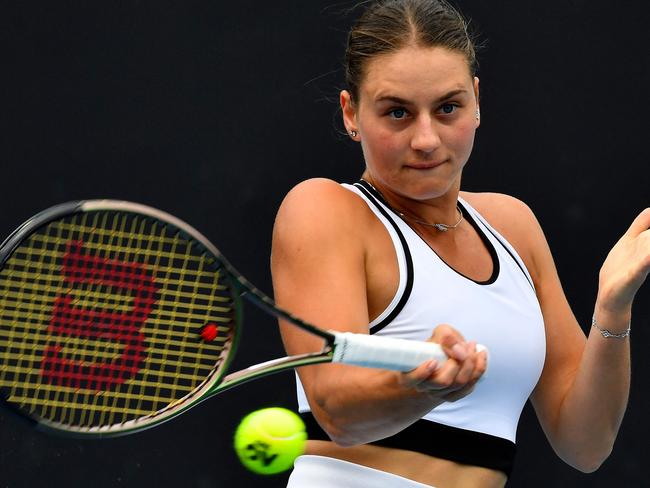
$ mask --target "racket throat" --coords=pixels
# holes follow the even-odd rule
[[[219,393],[225,390],[256,379],[279,372],[299,367],[332,362],[333,350],[331,346],[326,346],[322,351],[315,353],[311,353],[274,359],[250,367],[227,375],[221,383],[217,385],[215,389],[210,392],[210,395]]]

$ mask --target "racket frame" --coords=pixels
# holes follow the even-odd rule
[[[277,372],[308,365],[332,362],[336,337],[334,333],[324,330],[305,322],[287,311],[280,308],[266,295],[244,278],[203,234],[185,222],[170,214],[142,204],[119,200],[103,200],[72,201],[53,206],[33,216],[11,233],[0,246],[0,270],[23,240],[54,220],[80,213],[99,211],[115,211],[140,215],[158,220],[178,230],[203,247],[202,251],[214,256],[225,273],[225,279],[229,281],[235,312],[235,325],[233,335],[227,346],[224,359],[200,385],[189,393],[152,414],[112,425],[95,427],[78,426],[56,422],[25,411],[7,400],[0,394],[0,400],[13,411],[35,423],[37,429],[60,435],[83,438],[112,437],[124,435],[149,428],[171,419],[215,395],[236,386]],[[243,297],[271,315],[284,320],[323,339],[326,343],[321,351],[273,359],[226,375],[239,345],[243,323]]]

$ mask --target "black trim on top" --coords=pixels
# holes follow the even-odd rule
[[[493,236],[500,244],[509,255],[522,272],[525,278],[532,288],[534,292],[535,290],[534,285],[525,270],[523,266],[508,247],[505,244],[502,240],[490,227],[486,220],[482,216],[478,215],[478,219],[483,223],[485,227]]]
[[[457,271],[452,267],[448,265],[448,266],[462,276],[481,285],[488,285],[494,283],[497,279],[500,273],[500,262],[498,255],[494,246],[490,240],[478,224],[477,224],[472,215],[462,203],[458,200],[459,207],[463,210],[463,214],[465,218],[475,230],[481,239],[484,245],[487,249],[491,257],[493,265],[492,274],[488,280],[480,281],[475,280]]]
[[[408,300],[412,291],[414,276],[412,257],[405,238],[402,233],[399,227],[381,205],[377,203],[376,199],[383,201],[383,200],[373,187],[363,180],[354,184],[375,206],[388,221],[390,222],[398,236],[404,252],[406,268],[406,284],[400,300],[390,313],[381,321],[370,329],[369,333],[373,334],[381,330],[389,324],[401,311]]]
[[[507,439],[474,431],[453,427],[422,419],[417,421],[400,432],[392,436],[370,443],[372,445],[413,451],[462,464],[487,468],[500,471],[509,476],[512,471],[516,454],[516,445]],[[327,433],[322,429],[310,411],[300,414],[307,428],[308,440],[331,440]]]
[[[487,280],[483,281],[475,280],[458,271],[450,265],[416,232],[415,233],[447,267],[462,277],[480,285],[489,285],[495,282],[499,276],[500,268],[500,264],[496,250],[491,242],[475,221],[462,203],[458,200],[458,204],[463,212],[465,218],[476,231],[489,253],[492,261],[493,267],[491,275]],[[355,185],[362,185],[378,200],[387,207],[392,209],[391,205],[384,199],[383,195],[365,180],[361,180]],[[405,221],[407,225],[411,226]]]

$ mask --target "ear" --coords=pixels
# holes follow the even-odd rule
[[[473,88],[475,97],[477,114],[476,121],[476,127],[478,128],[480,125],[480,107],[479,86],[479,79],[478,77],[474,77]]]
[[[342,112],[343,122],[349,136],[353,131],[357,133],[356,137],[350,136],[353,140],[358,140],[359,136],[359,127],[357,121],[357,109],[351,95],[346,89],[340,92],[340,104]]]

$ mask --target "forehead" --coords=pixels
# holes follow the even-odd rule
[[[377,56],[368,61],[360,89],[363,94],[373,98],[387,94],[403,96],[410,99],[416,97],[434,97],[458,88],[464,88],[471,90],[473,81],[465,58],[461,53],[441,47],[425,47],[409,46],[388,54]]]

